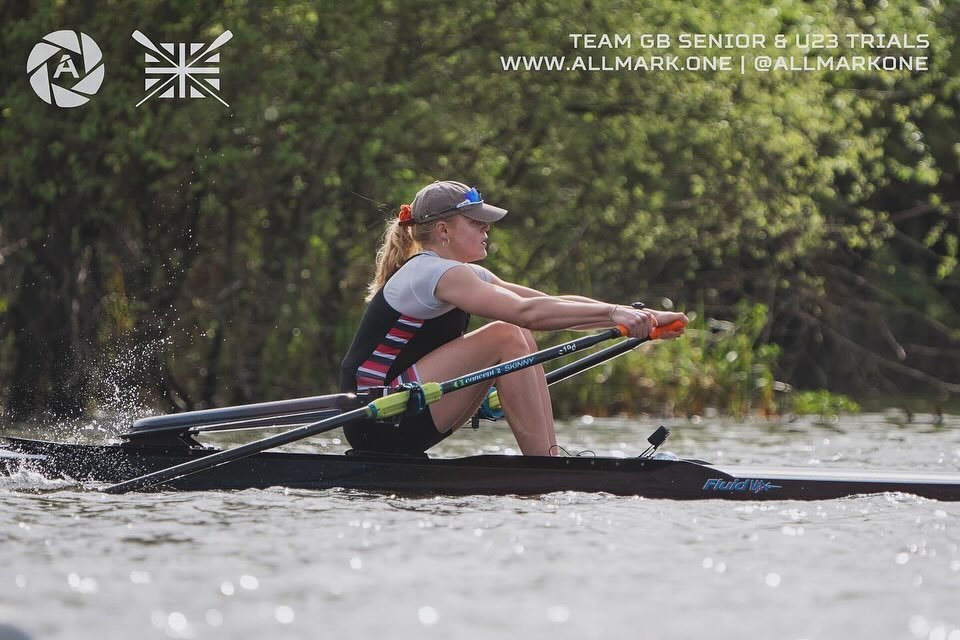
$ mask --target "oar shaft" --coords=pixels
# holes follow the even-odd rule
[[[627,328],[618,326],[610,329],[536,352],[527,356],[493,366],[487,369],[480,371],[443,383],[441,387],[444,393],[450,392],[468,386],[505,375],[514,371],[536,365],[589,348],[605,340],[622,336],[627,334]]]
[[[682,330],[685,326],[682,321],[678,320],[662,327],[654,327],[647,338],[630,338],[585,357],[558,368],[546,374],[547,383],[551,385],[562,381],[630,351],[640,345],[651,340],[659,339],[662,332]]]
[[[133,422],[132,432],[155,432],[165,430],[181,430],[185,428],[227,423],[262,417],[270,417],[328,409],[346,411],[367,405],[370,399],[356,394],[343,393],[320,396],[315,396],[184,412],[167,415],[145,417]]]
[[[118,494],[167,482],[191,474],[250,456],[266,449],[281,446],[320,433],[334,429],[354,421],[370,417],[369,405],[314,423],[289,430],[279,434],[205,456],[201,458],[160,470],[126,481],[118,483],[104,489],[106,493]]]
[[[635,348],[649,339],[647,338],[632,338],[620,342],[583,358],[548,372],[546,378],[548,385],[552,385],[572,377],[619,356]]]
[[[685,326],[682,321],[678,320],[663,327],[654,327],[648,337],[628,339],[545,374],[549,386],[576,375],[625,353],[650,340],[659,339],[662,332],[682,330]],[[488,407],[498,411],[501,407],[498,393],[495,388],[489,394],[487,400]],[[618,335],[626,335],[626,329]]]

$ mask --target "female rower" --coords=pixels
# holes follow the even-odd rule
[[[437,181],[419,190],[411,205],[402,205],[398,216],[389,223],[376,259],[376,274],[369,287],[368,305],[342,365],[340,391],[354,391],[379,386],[394,387],[406,382],[441,381],[535,352],[537,347],[531,331],[602,328],[625,325],[631,337],[646,337],[653,327],[688,320],[684,314],[619,306],[579,296],[553,296],[501,279],[482,266],[471,264],[486,257],[489,226],[508,212],[484,202],[478,190],[457,181]],[[346,439],[355,450],[420,454],[441,441],[473,415],[489,392],[487,385],[476,385],[445,395],[418,415],[405,415],[396,428],[372,420],[344,427]],[[535,366],[516,371],[495,380],[505,416],[524,455],[550,456],[557,453],[552,407],[543,367]],[[466,332],[471,313],[494,321],[474,331]],[[675,338],[684,331],[664,331],[660,337]]]

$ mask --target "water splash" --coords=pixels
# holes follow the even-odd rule
[[[25,492],[42,493],[57,491],[78,486],[75,481],[64,479],[54,479],[46,477],[38,471],[32,468],[28,461],[26,461],[7,475],[0,475],[0,493],[15,492],[21,493]]]
[[[153,413],[145,388],[139,383],[143,378],[143,371],[154,364],[158,356],[168,349],[173,342],[169,337],[146,342],[120,350],[91,366],[92,376],[87,389],[89,396],[89,414],[81,418],[68,418],[44,416],[22,426],[26,432],[62,442],[98,444],[113,441],[128,430],[134,420]]]

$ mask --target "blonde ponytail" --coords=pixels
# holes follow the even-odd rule
[[[422,250],[423,245],[430,237],[437,225],[438,220],[425,224],[401,225],[398,218],[393,218],[387,223],[382,242],[376,254],[376,263],[375,276],[368,286],[367,302],[368,303],[393,274],[411,257]]]

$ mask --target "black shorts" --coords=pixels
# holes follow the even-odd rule
[[[428,407],[424,411],[414,415],[404,415],[399,424],[381,421],[367,420],[344,426],[343,430],[347,441],[354,450],[386,453],[409,454],[421,454],[448,437],[453,430],[442,433],[437,430]]]

